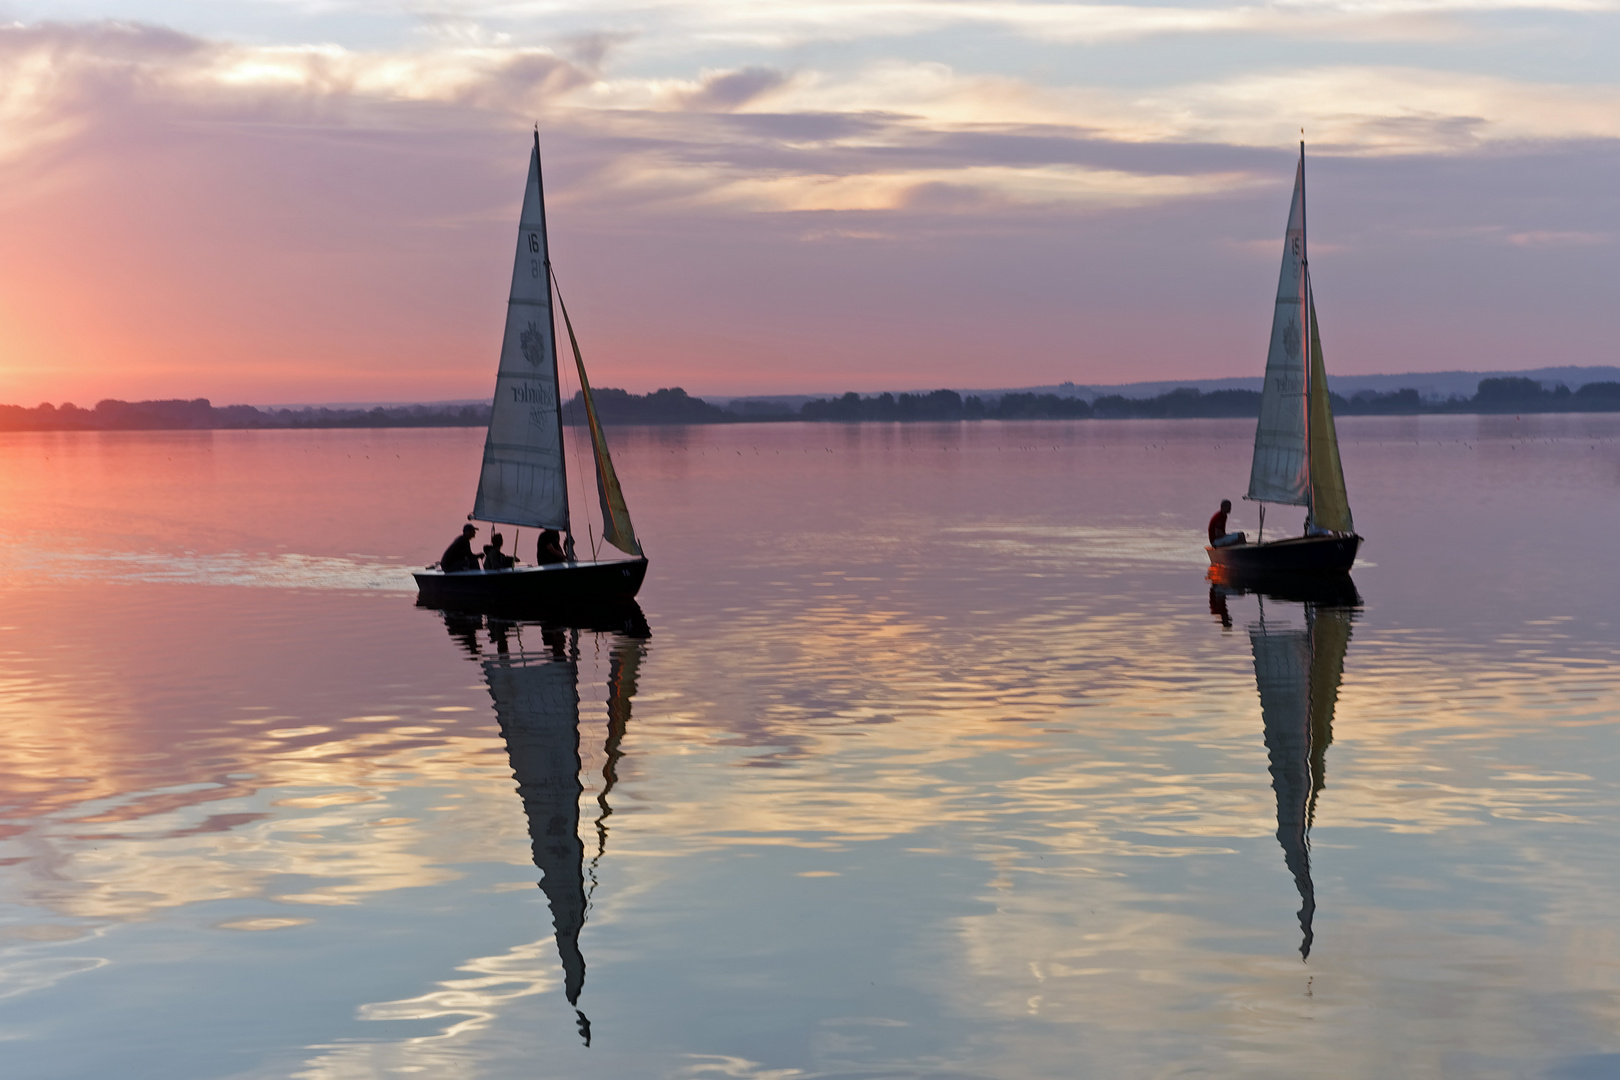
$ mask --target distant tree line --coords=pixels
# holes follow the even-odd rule
[[[696,424],[780,420],[860,422],[1229,417],[1258,417],[1261,394],[1257,391],[1176,389],[1147,399],[1108,395],[1089,403],[1082,398],[1019,391],[987,399],[950,390],[865,396],[852,392],[839,397],[807,401],[798,409],[772,402],[739,401],[722,408],[675,387],[640,395],[613,388],[593,389],[593,400],[605,424]],[[35,430],[247,429],[262,428],[480,427],[489,423],[490,405],[417,405],[360,409],[261,409],[245,405],[213,407],[207,399],[133,402],[104,400],[91,409],[43,404],[33,409],[0,404],[0,431]],[[1573,391],[1561,384],[1549,390],[1528,377],[1483,378],[1474,397],[1435,401],[1422,399],[1414,388],[1387,392],[1361,391],[1349,397],[1329,394],[1337,416],[1454,413],[1620,412],[1620,382],[1592,382]],[[562,407],[565,423],[584,424],[582,397],[577,394]]]
[[[483,426],[489,422],[490,406],[415,405],[366,409],[305,408],[301,409],[261,409],[246,405],[214,407],[207,398],[188,400],[162,400],[131,402],[107,399],[89,410],[68,403],[59,407],[46,403],[34,408],[0,404],[0,430],[146,430]]]
[[[1150,398],[1129,398],[1119,395],[1105,395],[1088,404],[1084,399],[1020,392],[987,401],[974,394],[964,398],[946,389],[927,394],[884,394],[868,397],[849,392],[840,397],[806,402],[796,414],[783,407],[781,419],[850,421],[863,420],[975,420],[982,419],[1259,417],[1260,391],[1230,390],[1202,392],[1195,388],[1178,388]],[[1620,382],[1591,382],[1574,391],[1561,384],[1548,391],[1533,379],[1519,377],[1483,378],[1474,397],[1435,401],[1422,399],[1416,389],[1407,388],[1385,393],[1364,390],[1349,397],[1330,392],[1330,402],[1336,415],[1377,415],[1434,413],[1519,413],[1620,411]],[[764,416],[733,416],[737,419],[768,419]]]
[[[1472,408],[1458,411],[1503,413],[1508,412],[1583,412],[1620,410],[1620,382],[1598,382],[1585,384],[1574,391],[1560,383],[1551,390],[1544,389],[1534,380],[1522,377],[1482,379],[1475,396],[1470,402]]]
[[[630,424],[660,424],[718,423],[736,420],[740,417],[702,399],[689,396],[683,388],[662,388],[643,396],[612,388],[592,388],[593,402],[603,423]],[[563,413],[566,423],[585,424],[582,395],[578,392],[564,405]]]

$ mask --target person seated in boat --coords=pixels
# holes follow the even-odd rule
[[[478,529],[470,523],[463,526],[462,534],[447,547],[439,562],[440,568],[447,573],[480,569],[479,556],[472,551],[470,544]]]
[[[542,565],[559,563],[567,561],[567,556],[562,545],[560,533],[553,529],[544,529],[540,534],[537,545],[536,562]]]
[[[489,570],[510,569],[515,565],[515,559],[505,554],[503,550],[504,536],[497,532],[491,535],[490,543],[483,548],[483,569]]]
[[[1232,507],[1230,500],[1222,500],[1219,510],[1211,517],[1208,527],[1209,542],[1211,547],[1223,547],[1246,542],[1246,535],[1242,532],[1227,532],[1227,520]]]

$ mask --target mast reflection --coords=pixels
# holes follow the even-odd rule
[[[495,617],[442,612],[448,632],[482,667],[528,824],[532,857],[542,876],[539,885],[549,904],[568,1003],[574,1007],[581,1037],[590,1046],[591,1023],[578,1005],[587,969],[579,941],[588,911],[587,869],[594,885],[594,869],[606,850],[611,793],[616,782],[640,664],[650,634],[639,608],[633,605],[602,620],[559,622],[518,622]],[[596,799],[595,852],[587,868],[585,846],[580,835],[580,800],[583,793],[578,676],[582,632],[606,637],[609,650],[608,702],[602,788]],[[479,629],[488,632],[488,649],[478,641]]]
[[[1259,598],[1259,618],[1248,627],[1262,714],[1264,738],[1276,802],[1277,838],[1302,901],[1298,916],[1302,937],[1300,953],[1307,960],[1314,940],[1313,923],[1316,906],[1310,859],[1310,834],[1318,797],[1325,784],[1326,750],[1333,740],[1332,723],[1354,616],[1362,601],[1348,577],[1321,582],[1254,583],[1212,578],[1211,607],[1225,626],[1231,626],[1226,597],[1255,593]],[[1304,627],[1282,624],[1276,617],[1276,601],[1304,603]],[[1268,621],[1265,601],[1273,601],[1273,617]]]

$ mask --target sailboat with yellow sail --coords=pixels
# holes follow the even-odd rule
[[[538,135],[536,131],[520,218],[512,282],[491,415],[471,520],[554,531],[567,538],[564,560],[533,565],[449,571],[437,567],[414,572],[420,602],[430,606],[496,609],[623,601],[634,598],[644,579],[648,561],[633,528],[593,400],[580,349],[554,276],[550,262]],[[580,382],[580,393],[589,429],[605,541],[628,558],[575,557],[563,437],[564,423],[556,340],[555,310],[561,308]]]
[[[1237,573],[1346,573],[1352,565],[1362,538],[1355,531],[1346,492],[1327,383],[1307,256],[1304,146],[1302,142],[1286,236],[1253,454],[1247,500],[1260,502],[1260,531],[1254,542],[1219,543],[1206,548],[1212,566]],[[1305,535],[1264,541],[1265,503],[1306,506]]]

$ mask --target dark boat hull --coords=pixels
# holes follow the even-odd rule
[[[440,570],[421,570],[413,573],[419,588],[418,604],[430,607],[501,614],[524,614],[625,603],[634,599],[645,578],[648,562],[645,558],[597,562],[573,562],[490,571],[480,570],[446,573]]]
[[[1353,563],[1362,538],[1353,534],[1348,536],[1326,536],[1294,537],[1258,544],[1244,543],[1221,547],[1206,547],[1212,566],[1246,574],[1347,574]]]

